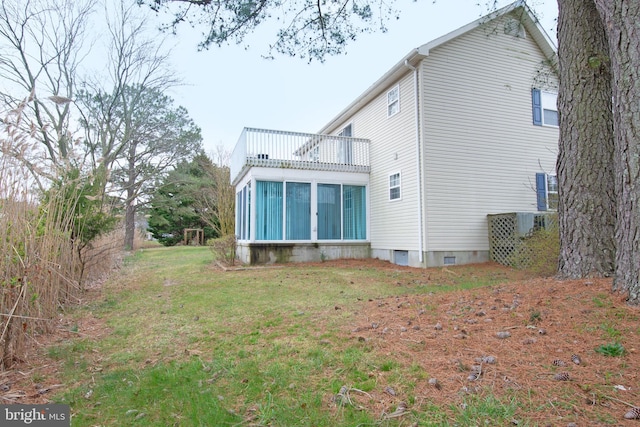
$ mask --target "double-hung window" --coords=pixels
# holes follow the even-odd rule
[[[557,101],[557,93],[550,92],[537,89],[532,89],[532,99],[533,121],[533,125],[544,126],[558,126],[559,124]]]
[[[400,172],[389,175],[389,200],[397,200],[401,198],[401,177]]]
[[[387,92],[387,104],[388,104],[387,108],[388,118],[396,114],[400,111],[400,100],[399,85],[397,85]]]
[[[544,173],[536,173],[536,183],[537,209],[540,211],[557,210],[558,206],[558,183],[557,176]]]

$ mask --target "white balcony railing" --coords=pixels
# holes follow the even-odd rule
[[[348,172],[369,172],[370,168],[369,155],[369,140],[360,138],[269,130],[249,128],[244,128],[232,154],[230,169],[231,183],[235,184],[245,173],[247,169],[253,166],[266,167],[337,171]]]

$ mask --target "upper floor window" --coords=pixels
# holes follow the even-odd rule
[[[388,118],[394,115],[400,111],[399,96],[399,85],[398,85],[388,91],[387,96],[388,108],[387,106]]]
[[[549,92],[538,89],[532,89],[533,124],[543,126],[558,126],[559,124],[557,102],[557,93]]]
[[[401,177],[399,172],[390,175],[389,180],[389,200],[396,200],[401,198]]]
[[[352,137],[353,135],[353,129],[352,124],[350,124],[346,126],[342,129],[342,131],[337,135],[347,137]]]

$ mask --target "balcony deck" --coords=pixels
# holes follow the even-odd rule
[[[363,172],[368,173],[370,169],[369,148],[369,140],[367,139],[330,135],[312,134],[251,128],[245,128],[242,133],[235,147],[231,158],[230,173],[231,183],[235,185],[245,174],[252,167],[285,168],[347,172]]]

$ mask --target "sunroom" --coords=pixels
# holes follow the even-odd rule
[[[348,127],[339,135],[323,135],[250,128],[244,129],[232,154],[230,171],[232,184],[236,190],[236,218],[237,254],[242,263],[255,264],[294,261],[317,261],[340,258],[369,258],[369,140],[349,137]]]

